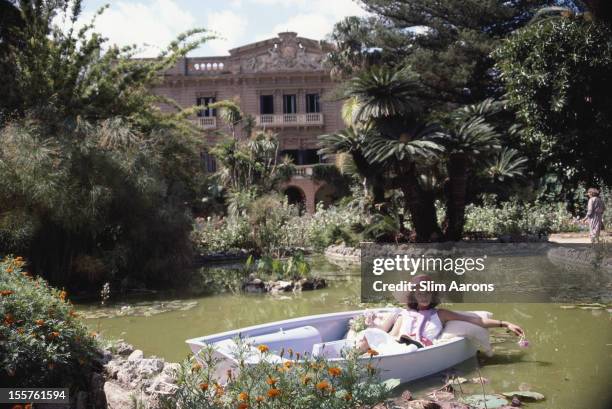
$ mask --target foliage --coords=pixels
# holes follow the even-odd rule
[[[225,253],[243,249],[252,249],[252,243],[250,237],[250,226],[246,217],[231,217],[223,218],[215,216],[204,219],[197,219],[192,234],[192,239],[196,247],[196,251],[205,254],[227,252]]]
[[[277,280],[297,279],[310,277],[309,276],[311,268],[309,263],[305,259],[302,253],[298,252],[287,259],[281,259],[268,256],[264,256],[255,261],[251,255],[245,264],[245,268],[256,273],[259,278],[262,275],[272,277]]]
[[[336,47],[329,55],[328,62],[337,76],[350,77],[371,65],[383,65],[397,67],[409,66],[420,78],[420,87],[417,91],[419,105],[427,111],[448,112],[459,105],[475,103],[489,97],[499,97],[500,91],[497,80],[491,73],[493,62],[489,55],[501,39],[528,22],[537,8],[548,5],[548,0],[519,0],[510,2],[470,0],[447,0],[442,2],[437,0],[360,0],[369,15],[362,18],[350,17],[336,24],[330,39]]]
[[[504,41],[494,54],[500,74],[506,88],[508,101],[516,110],[519,120],[525,125],[520,138],[535,155],[542,172],[548,171],[556,173],[569,195],[580,182],[591,184],[601,181],[606,185],[612,183],[612,172],[608,153],[612,148],[609,136],[612,131],[612,97],[607,89],[612,88],[612,31],[608,25],[583,18],[572,18],[567,17],[540,20],[520,30]]]
[[[52,288],[40,277],[34,278],[23,269],[24,262],[21,257],[5,257],[0,263],[0,342],[0,383],[5,387],[67,387],[74,391],[88,388],[87,375],[94,367],[94,360],[97,356],[97,345],[95,340],[78,318],[71,304],[66,298],[66,292]]]
[[[200,351],[198,358],[202,363],[192,359],[184,360],[178,373],[178,389],[175,395],[166,401],[167,408],[182,407],[190,407],[222,409],[259,407],[270,409],[290,408],[301,409],[319,409],[361,408],[370,407],[385,400],[396,383],[380,381],[377,371],[372,364],[372,359],[358,360],[357,354],[353,352],[347,353],[345,365],[339,366],[322,358],[314,358],[287,350],[282,361],[274,364],[273,356],[264,344],[259,346],[259,351],[254,347],[250,347],[238,339],[238,347],[234,354],[239,363],[237,368],[231,372],[226,384],[222,386],[214,373],[220,365],[212,347],[207,346]],[[245,363],[254,354],[263,357],[258,363],[249,365]]]
[[[271,191],[277,188],[279,184],[289,179],[294,172],[294,167],[287,157],[279,159],[279,140],[275,134],[267,132],[258,132],[250,138],[245,140],[227,139],[214,147],[211,151],[220,166],[217,176],[224,187],[231,192],[235,193],[247,189],[254,189],[255,194],[260,195]]]
[[[291,218],[297,214],[297,209],[293,206],[289,205],[286,197],[271,194],[260,197],[249,206],[248,214],[248,218],[251,229],[251,235],[256,253],[264,255],[271,255],[279,257],[285,252],[285,245],[283,230]]]
[[[563,203],[548,204],[532,203],[524,203],[515,199],[497,204],[494,196],[486,196],[482,205],[469,204],[466,209],[466,220],[465,231],[470,232],[478,232],[490,237],[498,237],[506,235],[524,235],[528,234],[543,235],[555,232],[574,232],[580,230],[577,222],[567,210]]]
[[[8,63],[14,71],[9,92],[0,99],[0,177],[3,182],[0,188],[0,247],[2,251],[24,254],[35,269],[45,275],[52,284],[94,288],[104,281],[135,275],[150,282],[167,280],[190,262],[191,204],[199,194],[199,141],[193,128],[185,119],[195,108],[162,114],[158,106],[161,101],[176,107],[173,103],[153,94],[150,90],[158,81],[160,72],[174,65],[176,61],[207,38],[200,29],[183,34],[155,59],[147,60],[134,59],[137,47],[107,47],[104,38],[92,32],[93,22],[77,30],[76,23],[81,11],[81,1],[23,1],[17,2],[23,26],[12,31],[17,38],[27,42],[27,48],[9,44],[0,68],[4,73]],[[69,27],[59,27],[55,23],[64,18]]]

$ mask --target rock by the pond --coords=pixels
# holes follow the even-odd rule
[[[296,289],[304,291],[308,291],[326,287],[326,283],[325,279],[317,277],[311,278],[304,278],[299,280],[296,284]]]
[[[120,340],[114,345],[114,349],[117,354],[122,356],[129,355],[133,352],[134,352],[134,347],[131,345],[127,343],[122,340]]]
[[[266,289],[268,292],[273,294],[278,293],[292,291],[294,287],[294,286],[293,282],[289,281],[281,280],[277,280],[279,281],[272,281],[267,283],[266,285]]]
[[[242,290],[248,293],[261,293],[266,292],[266,287],[265,283],[261,279],[253,277],[250,277],[248,282],[243,283]]]
[[[130,361],[136,361],[142,359],[143,359],[144,355],[143,351],[139,350],[135,350],[128,356],[127,360]]]
[[[161,396],[173,395],[177,391],[176,380],[176,373],[181,365],[177,363],[169,363],[160,358],[152,356],[145,358],[142,350],[135,350],[127,357],[117,354],[104,367],[107,375],[106,379],[96,380],[97,383],[103,382],[102,392],[104,396],[95,398],[106,401],[108,409],[133,409],[135,400],[140,401],[139,405],[148,409],[159,409],[161,404]]]

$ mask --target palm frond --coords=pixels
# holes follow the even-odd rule
[[[503,181],[507,178],[514,178],[522,176],[526,169],[527,158],[520,156],[519,152],[515,149],[509,148],[504,148],[494,156],[492,160],[488,161],[486,165],[486,172],[488,176],[494,180]]]

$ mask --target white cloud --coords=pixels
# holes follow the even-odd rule
[[[257,36],[256,41],[269,38],[274,37],[280,32],[287,31],[292,31],[297,32],[299,36],[320,40],[325,38],[333,29],[334,24],[346,17],[351,16],[363,16],[367,14],[354,0],[310,0],[307,2],[300,0],[250,0],[250,1],[264,4],[281,4],[285,5],[289,3],[294,6],[298,6],[299,13],[290,18],[285,22],[275,25],[268,33]]]
[[[317,14],[299,14],[292,17],[285,22],[278,24],[272,28],[270,34],[262,35],[260,39],[275,37],[278,33],[288,31],[297,32],[299,36],[318,40],[324,38],[327,33],[330,32],[334,22],[328,16]]]
[[[139,57],[150,57],[156,55],[182,32],[197,26],[197,23],[191,14],[178,6],[174,0],[152,0],[154,1],[129,3],[125,1],[113,2],[112,6],[96,19],[96,29],[109,39],[109,43],[121,46],[135,44],[139,46],[147,45]],[[83,13],[80,22],[89,22],[94,13]]]
[[[237,46],[242,45],[246,33],[246,29],[248,22],[247,18],[229,10],[218,11],[208,14],[206,28],[215,32],[221,38],[216,40],[209,41],[205,44],[214,52],[218,55],[227,54],[228,50]]]

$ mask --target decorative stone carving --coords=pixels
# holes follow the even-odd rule
[[[247,72],[278,71],[317,70],[322,70],[322,63],[323,55],[319,53],[308,52],[304,46],[298,41],[295,35],[282,35],[279,40],[264,54],[256,55],[242,62],[242,71]]]

